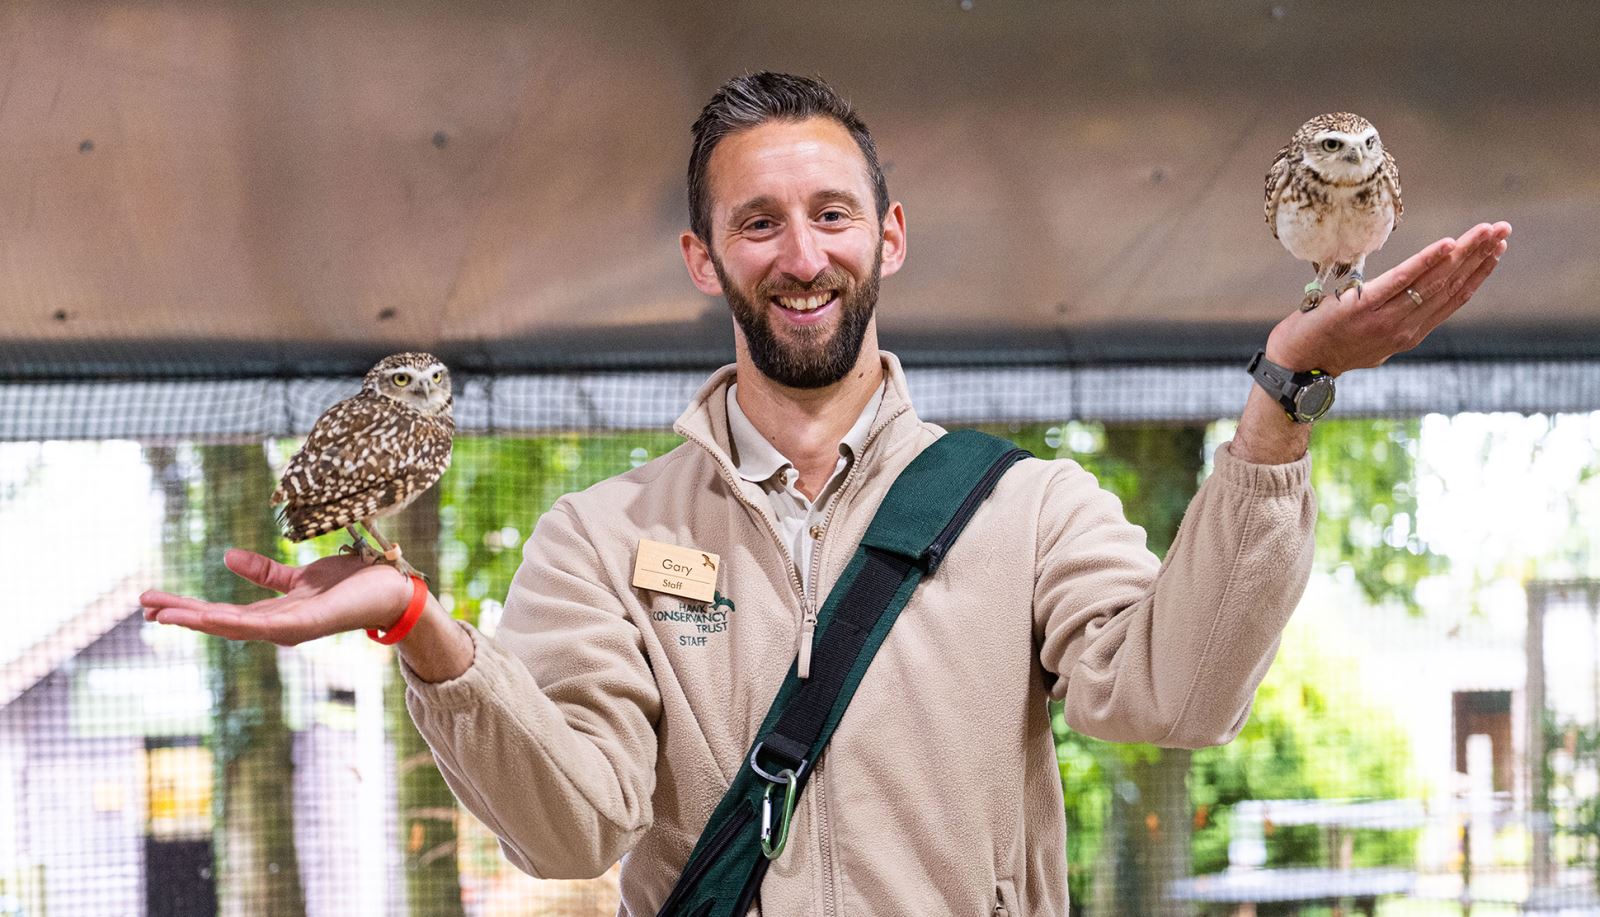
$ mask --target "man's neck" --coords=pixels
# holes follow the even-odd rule
[[[738,355],[736,400],[754,427],[800,472],[795,486],[810,499],[814,499],[835,471],[839,457],[839,445],[883,381],[883,370],[874,335],[869,331],[855,366],[840,381],[820,389],[797,389],[778,384],[757,370],[741,346]]]

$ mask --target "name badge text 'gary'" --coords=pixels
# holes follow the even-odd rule
[[[709,602],[713,600],[720,561],[719,555],[699,550],[649,540],[640,539],[632,584],[640,588],[689,598],[699,602]]]

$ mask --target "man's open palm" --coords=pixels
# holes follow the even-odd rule
[[[1462,306],[1494,270],[1506,250],[1511,225],[1503,222],[1478,224],[1457,239],[1441,239],[1357,290],[1348,291],[1335,300],[1325,300],[1322,307],[1308,312],[1293,312],[1272,330],[1267,350],[1270,359],[1296,370],[1317,369],[1336,375],[1350,370],[1380,365],[1393,355],[1411,349]]]
[[[351,554],[326,557],[302,567],[287,566],[251,551],[230,548],[223,561],[232,572],[256,584],[285,594],[245,605],[216,603],[154,590],[145,591],[140,597],[146,620],[175,625],[234,640],[264,640],[287,646],[350,630],[388,628],[400,615],[413,593],[411,581],[386,564],[371,564]]]

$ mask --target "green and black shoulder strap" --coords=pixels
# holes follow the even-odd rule
[[[920,581],[935,571],[966,524],[1009,467],[1030,454],[1002,439],[965,429],[942,436],[917,456],[895,480],[852,558],[818,614],[818,629],[809,678],[801,680],[793,664],[762,724],[745,762],[714,812],[658,917],[743,917],[757,894],[769,863],[782,853],[796,802],[876,652]]]

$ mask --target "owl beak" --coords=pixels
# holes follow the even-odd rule
[[[1353,164],[1359,164],[1362,159],[1362,153],[1360,147],[1352,147],[1343,157],[1346,162]]]

